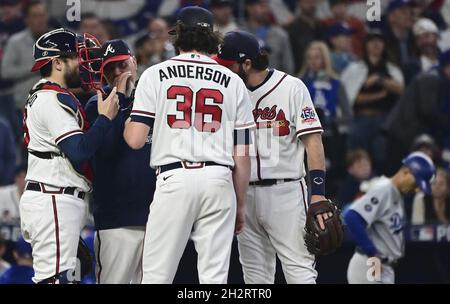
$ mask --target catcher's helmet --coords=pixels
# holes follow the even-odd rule
[[[72,53],[76,54],[77,50],[77,34],[69,30],[62,28],[60,28],[55,30],[48,32],[40,37],[34,45],[33,54],[36,61],[31,70],[33,72],[37,71],[48,63],[54,58],[63,55],[68,55]]]
[[[436,170],[432,160],[428,156],[422,152],[413,152],[406,157],[402,160],[403,165],[410,169],[416,180],[417,185],[424,193],[431,194],[431,187],[430,183],[432,182]]]

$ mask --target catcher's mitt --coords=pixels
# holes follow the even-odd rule
[[[89,248],[82,238],[80,237],[78,246],[77,255],[80,265],[80,277],[81,279],[86,275],[93,271],[93,258],[92,256]]]
[[[310,204],[307,214],[306,219],[305,232],[306,230],[305,239],[305,245],[310,253],[316,255],[326,255],[333,252],[341,246],[344,234],[342,222],[340,216],[340,210],[334,203],[328,200],[324,200]],[[321,229],[316,217],[318,214],[329,213],[330,211],[333,215],[324,221],[325,230]]]

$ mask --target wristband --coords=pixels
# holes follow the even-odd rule
[[[325,194],[325,171],[323,170],[310,170],[309,173],[311,184],[311,195],[317,195],[324,196]]]

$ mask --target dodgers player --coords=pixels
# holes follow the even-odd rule
[[[276,255],[280,258],[287,283],[315,283],[317,273],[314,267],[315,259],[307,250],[304,244],[304,229],[308,204],[308,194],[305,180],[304,155],[306,149],[310,177],[312,178],[311,203],[324,199],[325,166],[323,146],[321,139],[322,128],[311,100],[308,90],[302,81],[278,70],[268,68],[268,55],[262,52],[258,42],[254,36],[245,32],[228,32],[224,38],[224,43],[215,59],[221,64],[227,66],[243,78],[248,88],[253,107],[253,114],[257,127],[253,148],[251,178],[246,201],[246,228],[238,237],[240,260],[243,267],[245,283],[274,283],[276,263]],[[320,214],[318,219],[323,229],[323,218],[328,218],[329,214]]]
[[[122,135],[124,130],[125,121],[130,115],[133,99],[133,90],[137,77],[137,64],[127,44],[121,40],[112,40],[104,43],[100,51],[103,60],[102,69],[109,86],[104,88],[104,92],[110,92],[112,86],[117,86],[120,110],[113,122],[113,126],[105,136],[104,141],[96,153],[93,162],[93,167],[96,177],[93,184],[93,212],[96,230],[95,239],[95,246],[97,283],[104,284],[120,284],[140,283],[142,275],[142,253],[145,229],[148,216],[149,206],[152,199],[156,181],[155,173],[153,169],[149,167],[150,157],[150,141],[147,141],[143,148],[137,151],[130,148],[125,142]],[[85,107],[88,120],[93,123],[98,116],[97,105],[97,97],[93,96]]]
[[[403,165],[397,173],[391,178],[383,177],[373,185],[365,195],[354,202],[344,213],[344,219],[357,244],[356,251],[348,264],[347,276],[349,284],[378,283],[393,284],[395,280],[394,268],[397,262],[404,254],[404,240],[403,229],[405,222],[404,204],[402,194],[407,194],[418,189],[430,195],[431,189],[430,183],[435,173],[435,168],[431,159],[425,154],[421,152],[413,152],[403,160]]]
[[[87,209],[85,198],[91,186],[89,166],[85,161],[91,158],[102,142],[105,135],[111,127],[111,120],[116,116],[118,108],[115,88],[107,99],[98,103],[99,116],[90,128],[85,118],[85,114],[77,99],[67,89],[80,86],[80,68],[78,55],[86,45],[87,41],[68,30],[60,28],[42,35],[34,44],[34,55],[36,62],[31,71],[40,71],[42,78],[32,89],[26,104],[24,118],[25,141],[29,152],[25,191],[20,200],[21,230],[25,240],[31,243],[33,251],[34,282],[42,283],[71,282],[79,280],[72,272],[76,267],[76,258],[80,232],[83,227]]]
[[[130,122],[126,125],[124,136],[129,146],[139,149],[144,145],[149,129],[154,129],[151,156],[151,166],[157,169],[158,174],[154,199],[151,205],[146,231],[143,259],[143,283],[171,283],[189,237],[194,241],[198,256],[199,283],[227,283],[233,232],[239,233],[243,227],[245,193],[249,180],[250,161],[247,153],[250,135],[250,128],[254,127],[248,94],[241,79],[205,55],[217,51],[220,36],[212,31],[213,19],[210,11],[197,7],[188,7],[181,10],[175,30],[170,32],[175,35],[174,44],[180,55],[148,69],[143,73],[138,84]]]

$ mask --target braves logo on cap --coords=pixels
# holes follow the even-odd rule
[[[106,57],[108,53],[113,53],[111,54],[115,53],[115,50],[111,44],[109,44],[104,54],[102,55],[105,57]]]

